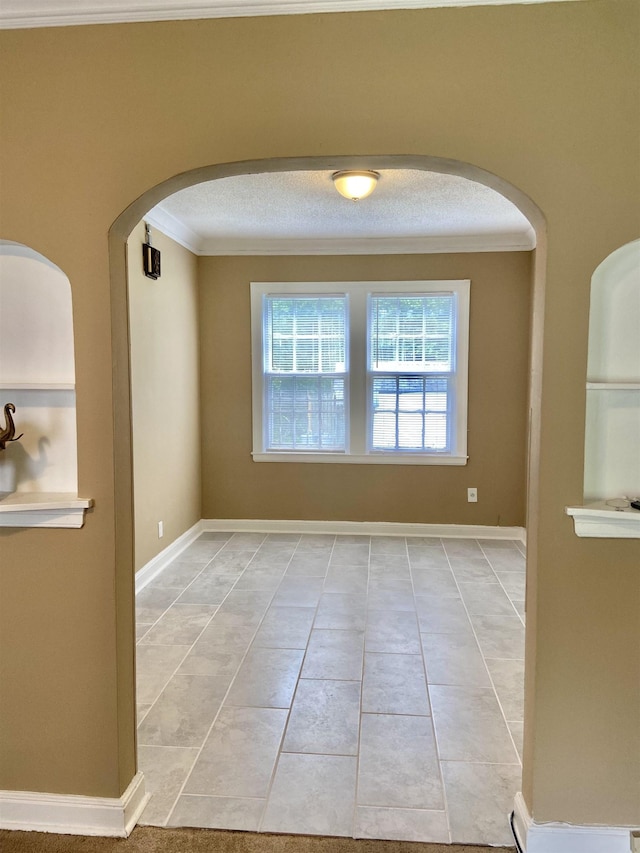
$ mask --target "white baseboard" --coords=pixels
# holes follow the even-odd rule
[[[0,791],[0,829],[47,832],[74,835],[127,837],[131,833],[150,797],[145,791],[144,775],[138,772],[121,798],[107,798],[27,792]]]
[[[525,530],[521,527],[505,527],[478,525],[434,524],[375,522],[280,520],[205,519],[201,520],[201,531],[260,532],[351,534],[402,536],[424,536],[487,539],[508,539],[525,542]]]
[[[135,576],[135,592],[138,593],[148,584],[154,579],[183,551],[198,537],[205,528],[202,527],[202,521],[199,521],[188,530],[180,536],[137,572]]]
[[[631,837],[632,827],[621,827],[576,825],[558,822],[546,823],[537,823],[530,815],[522,794],[519,791],[514,800],[514,828],[517,840],[524,853],[628,853],[631,849]]]

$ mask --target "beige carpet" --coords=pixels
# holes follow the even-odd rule
[[[500,848],[471,845],[454,845],[372,840],[356,840],[345,838],[329,838],[314,836],[288,836],[201,829],[166,829],[151,827],[137,827],[128,839],[96,838],[30,832],[0,831],[0,852],[5,853],[209,853],[214,850],[218,853],[498,853],[515,852],[515,848]]]

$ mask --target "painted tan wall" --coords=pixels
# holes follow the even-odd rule
[[[80,494],[95,498],[95,508],[80,531],[28,530],[1,533],[0,788],[116,796],[128,785],[135,768],[132,611],[133,561],[124,254],[126,235],[164,191],[153,192],[116,225],[110,245],[106,235],[118,216],[151,188],[187,170],[245,160],[306,155],[330,168],[332,157],[343,155],[342,164],[367,161],[364,155],[447,158],[479,167],[516,187],[539,206],[547,221],[546,298],[540,305],[544,326],[535,337],[544,347],[542,370],[536,372],[530,517],[531,545],[525,740],[524,795],[537,820],[639,825],[640,821],[640,648],[636,623],[640,605],[639,542],[578,540],[562,508],[581,501],[589,290],[592,271],[610,252],[638,236],[640,183],[638,164],[640,10],[635,0],[588,0],[570,3],[7,31],[1,33],[0,80],[3,113],[0,235],[32,246],[59,266],[71,280],[75,329]]]
[[[145,277],[142,268],[141,246],[144,241],[144,223],[140,223],[128,241],[134,484],[135,530],[135,569],[139,569],[200,519],[200,431],[197,260],[193,254],[157,230],[152,228],[152,244],[161,251],[162,274],[157,282]],[[164,538],[158,538],[158,523],[164,521]]]
[[[529,253],[393,256],[199,258],[203,421],[203,516],[209,518],[260,518],[524,525],[525,469],[531,268]],[[469,463],[466,467],[264,463],[252,462],[250,281],[337,281],[458,279],[471,278],[469,412]],[[480,502],[469,505],[466,492],[468,486],[478,487]]]

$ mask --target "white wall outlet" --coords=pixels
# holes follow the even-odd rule
[[[478,500],[478,495],[477,488],[468,488],[467,492],[468,496],[468,502],[477,502]]]
[[[158,538],[163,538],[164,532],[164,528],[163,521],[158,521]]]

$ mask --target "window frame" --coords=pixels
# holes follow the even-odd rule
[[[292,462],[354,464],[437,465],[465,465],[467,461],[467,436],[470,280],[296,282],[251,282],[252,398],[253,460],[257,462]],[[451,446],[449,451],[393,450],[369,450],[372,418],[369,409],[369,298],[373,295],[428,295],[434,293],[453,293],[455,306],[455,368],[452,380],[451,416],[453,425],[450,431]],[[265,386],[263,370],[263,296],[305,296],[345,295],[347,310],[347,341],[345,391],[345,451],[315,451],[265,450],[264,427]]]

